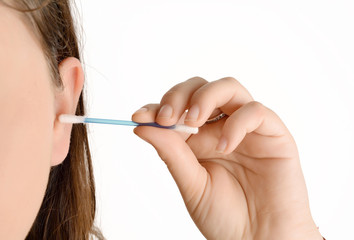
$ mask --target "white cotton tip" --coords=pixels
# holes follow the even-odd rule
[[[59,121],[62,123],[84,123],[86,117],[82,116],[78,116],[65,114],[63,114],[59,116]]]
[[[183,132],[193,134],[197,134],[198,132],[198,128],[196,127],[192,127],[182,124],[178,125],[176,125],[174,129],[175,130],[181,132]]]

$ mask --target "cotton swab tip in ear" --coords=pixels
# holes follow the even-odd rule
[[[84,123],[85,119],[85,117],[83,116],[78,116],[66,114],[63,114],[59,116],[59,121],[62,123]]]

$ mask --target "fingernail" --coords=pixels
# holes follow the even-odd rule
[[[221,137],[218,144],[216,148],[216,152],[221,153],[223,153],[227,146],[227,139],[225,137]]]
[[[147,112],[149,110],[145,107],[143,107],[139,109],[135,112],[134,113],[133,115],[139,113]]]
[[[188,111],[188,113],[185,119],[185,121],[197,121],[199,114],[199,109],[198,105],[193,105]]]
[[[173,111],[172,107],[170,105],[166,104],[167,105],[163,105],[160,110],[157,117],[160,118],[171,118]]]

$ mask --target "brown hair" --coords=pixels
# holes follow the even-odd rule
[[[51,168],[46,192],[41,206],[37,216],[26,238],[27,239],[91,239],[93,235],[98,239],[105,239],[99,229],[94,226],[95,213],[96,208],[94,179],[86,126],[82,124],[75,124],[72,129],[69,152],[62,164]],[[58,89],[62,89],[63,87],[58,68],[59,63],[67,57],[74,57],[82,61],[79,50],[78,42],[74,24],[72,17],[72,6],[70,0],[36,0],[6,1],[12,4],[5,3],[5,0],[0,0],[5,5],[23,13],[26,17],[38,38],[40,42],[49,67],[54,86]],[[84,98],[83,91],[80,96],[76,112],[77,115],[85,115]]]

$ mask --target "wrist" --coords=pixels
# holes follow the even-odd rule
[[[283,239],[292,240],[300,240],[298,239],[305,240],[321,240],[325,239],[317,229],[316,229],[295,228],[288,231],[284,231],[284,229],[277,231],[270,230],[268,233],[259,235],[252,239],[259,240],[279,240]]]
[[[292,240],[296,240],[300,239],[305,240],[324,240],[318,228],[314,222],[310,214],[306,214],[301,216],[297,214],[285,214],[283,213],[279,216],[274,216],[270,218],[266,221],[262,220],[263,224],[259,225],[253,239],[261,240],[267,240],[265,239],[274,240],[279,240],[283,239]]]

